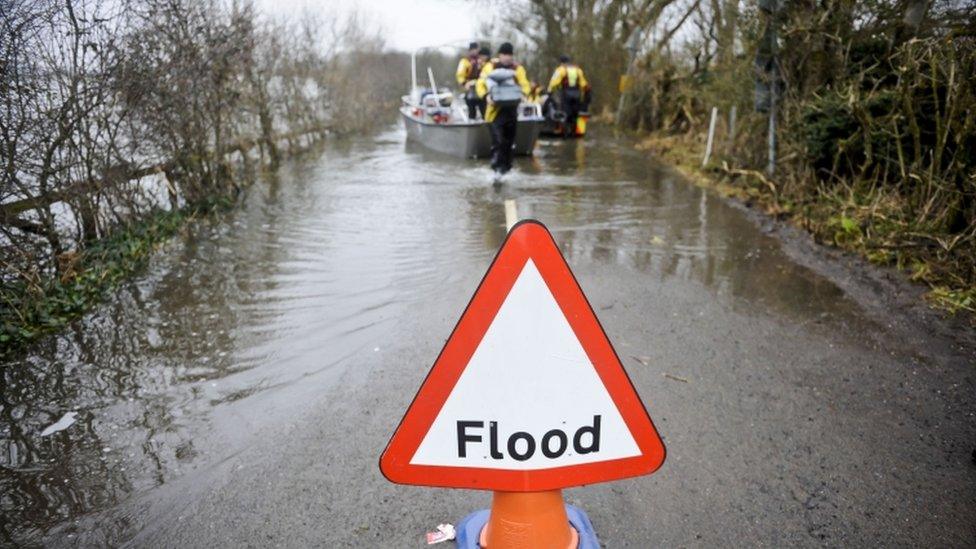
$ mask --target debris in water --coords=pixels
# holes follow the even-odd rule
[[[677,381],[685,383],[686,383],[690,382],[685,378],[680,377],[672,374],[667,373],[663,373],[664,377]]]
[[[78,413],[74,411],[71,411],[66,413],[55,423],[47,427],[41,432],[40,436],[45,437],[55,433],[66,429],[76,422],[76,417]]]
[[[428,546],[446,541],[454,540],[456,536],[456,531],[454,526],[450,524],[439,524],[437,527],[437,531],[433,532],[428,532],[426,535],[426,539]]]

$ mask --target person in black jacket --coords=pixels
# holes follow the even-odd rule
[[[477,83],[478,96],[487,99],[488,108],[484,118],[490,125],[492,141],[492,152],[491,167],[499,176],[511,170],[513,157],[518,115],[518,100],[502,104],[494,100],[489,88],[500,85],[491,80],[492,73],[498,69],[505,69],[511,72],[514,83],[521,91],[521,95],[528,95],[530,91],[530,84],[524,68],[514,60],[512,44],[506,42],[500,46],[497,57],[488,62],[483,68]]]

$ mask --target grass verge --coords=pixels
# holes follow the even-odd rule
[[[926,299],[931,306],[951,314],[963,312],[976,325],[976,242],[955,242],[936,228],[921,226],[913,222],[912,210],[897,193],[876,188],[860,188],[856,185],[844,185],[827,188],[794,175],[786,184],[769,180],[761,172],[730,168],[719,155],[707,166],[702,167],[703,145],[694,135],[664,135],[652,134],[641,139],[636,146],[661,158],[697,185],[714,189],[721,194],[759,207],[768,215],[787,220],[811,233],[817,242],[856,253],[876,264],[896,266],[912,280],[927,285]]]

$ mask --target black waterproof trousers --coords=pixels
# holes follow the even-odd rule
[[[566,119],[563,128],[565,138],[575,136],[577,120],[581,109],[581,95],[579,89],[564,89],[561,97],[562,103],[562,108],[566,115]]]
[[[465,100],[468,116],[469,119],[474,120],[479,118],[483,119],[486,109],[486,100],[475,97],[473,98],[466,97]]]
[[[506,173],[511,169],[513,160],[515,140],[517,128],[518,106],[509,107],[500,107],[497,115],[490,125],[492,144],[491,153],[492,151],[491,168],[498,173]]]

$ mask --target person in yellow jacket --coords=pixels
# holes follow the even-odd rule
[[[478,66],[478,58],[479,46],[478,42],[470,42],[466,55],[460,59],[456,72],[456,79],[459,86],[463,88],[467,88],[469,82],[473,84],[477,79],[479,72],[477,72]]]
[[[525,95],[530,94],[530,84],[523,66],[515,62],[512,43],[505,42],[499,47],[498,55],[483,67],[476,85],[478,97],[486,99],[488,105],[485,119],[490,125],[492,144],[492,153],[491,166],[497,174],[503,174],[511,169],[517,124],[519,103]]]
[[[483,100],[478,98],[475,88],[476,83],[482,68],[486,63],[490,53],[487,48],[479,48],[478,42],[471,42],[466,56],[460,59],[456,72],[456,80],[459,87],[463,90],[468,116],[472,120],[484,115],[486,106]]]
[[[589,86],[582,69],[571,62],[571,58],[567,55],[561,55],[560,64],[556,69],[550,80],[548,90],[550,94],[559,98],[559,106],[566,116],[566,120],[563,126],[565,136],[570,136],[574,134],[581,107],[590,91]]]

